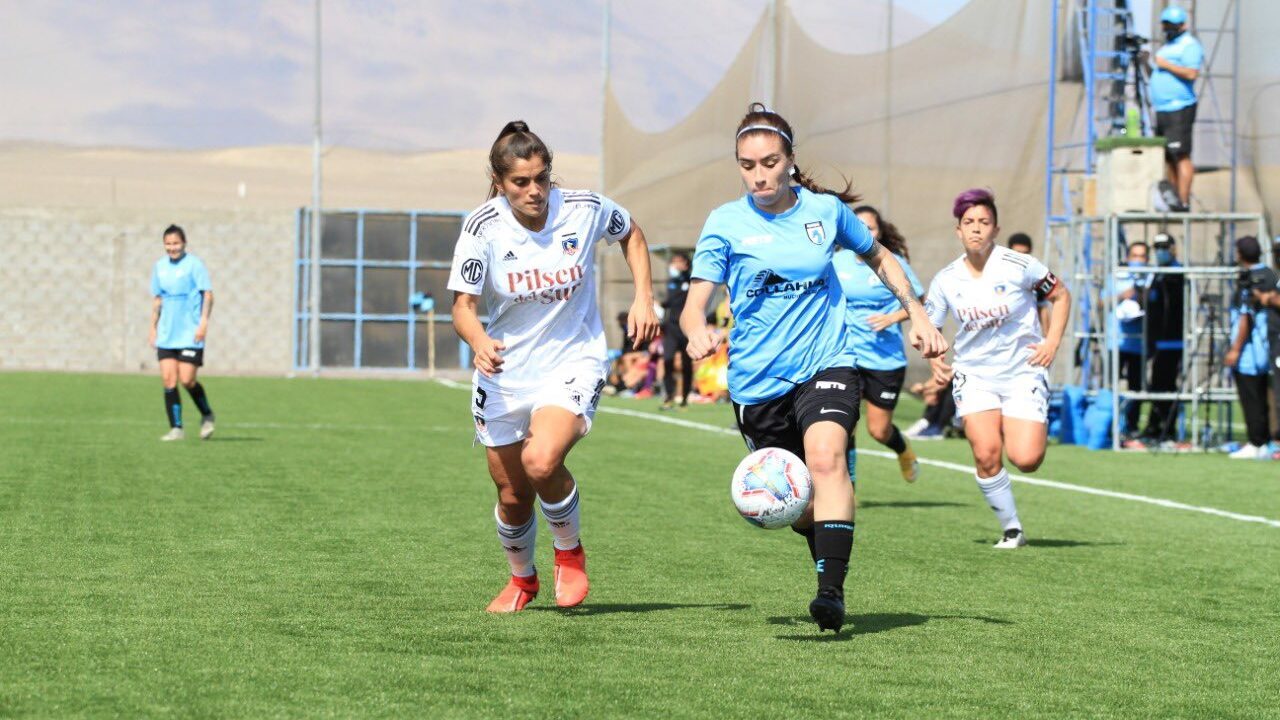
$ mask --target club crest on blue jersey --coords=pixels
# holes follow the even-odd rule
[[[570,256],[575,255],[579,247],[579,240],[575,235],[571,234],[563,238],[561,242],[564,253]]]
[[[816,245],[822,245],[826,240],[825,231],[821,221],[807,222],[804,227],[807,236],[810,241]]]

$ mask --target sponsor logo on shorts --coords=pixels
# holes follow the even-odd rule
[[[879,395],[880,399],[890,400],[895,399],[899,394],[895,392],[885,391],[881,391]]]
[[[191,358],[197,356],[197,350],[186,349],[181,351],[181,356]]]
[[[842,391],[847,389],[847,385],[836,381],[818,381],[814,384],[816,389],[825,390],[829,390],[833,389]]]
[[[574,391],[570,393],[570,398],[572,402],[576,405],[582,405],[582,396],[580,392]]]
[[[839,413],[848,415],[849,413],[844,410],[836,408],[826,408],[824,405],[820,410],[820,414]]]

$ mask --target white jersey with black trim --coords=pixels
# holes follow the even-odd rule
[[[954,368],[959,372],[981,378],[995,379],[1019,372],[1037,370],[1026,363],[1033,352],[1029,347],[1043,340],[1037,314],[1037,302],[1047,297],[1061,281],[1034,257],[996,246],[986,263],[981,276],[974,277],[962,256],[943,268],[934,278],[926,295],[925,310],[935,326],[941,328],[948,314],[955,318],[958,328],[954,342]]]
[[[489,316],[486,334],[504,343],[502,371],[487,379],[476,372],[476,383],[492,388],[519,392],[544,385],[551,370],[567,362],[595,359],[603,366],[607,358],[607,346],[596,298],[594,256],[598,239],[611,244],[624,238],[631,232],[631,219],[627,211],[609,199],[594,192],[553,189],[549,192],[547,221],[542,232],[532,232],[518,223],[504,197],[493,198],[466,217],[455,249],[448,285],[449,290],[482,296]]]

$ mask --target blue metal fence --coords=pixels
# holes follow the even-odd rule
[[[437,306],[444,302],[451,255],[465,213],[430,211],[394,211],[359,209],[324,211],[319,263],[321,275],[320,338],[313,338],[310,329],[311,266],[310,213],[301,208],[296,215],[295,263],[293,321],[291,333],[294,369],[308,369],[312,341],[319,341],[321,368],[370,368],[415,370],[424,368],[425,337],[419,337],[429,318],[410,303],[425,295],[434,297]],[[452,328],[450,314],[434,314],[436,357],[449,364],[469,361]],[[369,255],[369,229],[376,229],[374,258]]]

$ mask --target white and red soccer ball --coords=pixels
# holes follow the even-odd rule
[[[741,461],[734,473],[731,485],[731,497],[740,515],[751,524],[767,529],[775,529],[791,525],[803,514],[809,503],[813,492],[811,476],[803,461],[793,453],[779,448],[762,448],[751,453]]]

